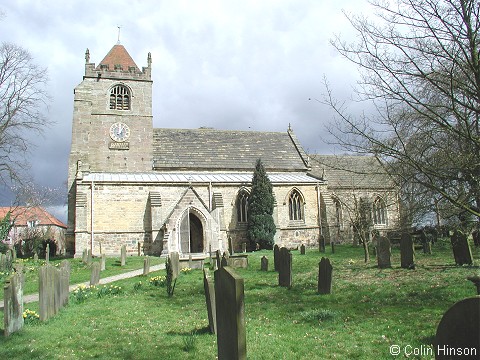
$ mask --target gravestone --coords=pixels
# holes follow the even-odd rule
[[[177,252],[172,252],[169,254],[172,271],[172,280],[176,279],[178,277],[180,270],[180,266],[179,253]]]
[[[436,352],[435,359],[478,359],[480,348],[480,296],[479,296],[464,299],[456,303],[445,312],[437,328],[434,343],[434,348]],[[458,349],[462,350],[462,354],[456,354]]]
[[[318,294],[331,294],[332,278],[332,266],[328,258],[322,257],[319,263],[318,288]]]
[[[424,255],[425,254],[431,254],[431,243],[430,236],[427,236],[427,233],[424,231],[426,230],[422,230],[420,234],[420,238],[422,245]]]
[[[401,262],[401,268],[408,269],[415,269],[414,258],[414,247],[411,234],[406,233],[402,233],[400,242]]]
[[[57,270],[52,266],[47,264],[39,268],[39,313],[41,321],[45,321],[56,314],[55,299],[55,290]]]
[[[300,255],[305,255],[306,251],[305,246],[303,243],[300,247]]]
[[[91,270],[90,285],[97,285],[99,284],[100,276],[100,264],[99,262],[95,262],[91,264]]]
[[[279,274],[278,278],[279,282],[279,286],[291,288],[292,284],[292,255],[290,251],[286,248],[282,247],[279,252],[280,256],[279,267]]]
[[[228,261],[225,255],[225,253],[224,253],[221,260],[221,267],[228,266]]]
[[[141,244],[139,241],[137,244],[137,256],[141,256]]]
[[[188,267],[188,268],[192,269],[193,267],[192,254],[189,254]]]
[[[82,262],[85,264],[87,264],[88,258],[88,250],[86,249],[84,249],[82,253]]]
[[[87,252],[87,265],[93,264],[92,263],[92,258],[93,258],[92,254],[92,250],[90,248]]]
[[[377,241],[377,258],[378,268],[390,268],[391,266],[391,247],[390,242],[388,238],[383,236],[380,236]]]
[[[212,256],[212,248],[210,243],[209,248],[209,263],[211,268],[213,269],[214,267]]]
[[[236,254],[229,256],[227,262],[227,266],[229,266],[233,268],[247,268],[248,266],[248,254],[240,253],[242,254]]]
[[[231,360],[246,359],[246,336],[245,317],[244,310],[245,306],[244,301],[244,280],[234,272],[229,266],[216,270],[214,274],[215,284],[216,313],[218,360]]]
[[[220,250],[216,250],[215,255],[216,253],[216,267],[217,269],[221,268],[222,264],[221,266],[221,260],[222,258]]]
[[[268,258],[265,256],[264,255],[261,259],[261,271],[268,271]]]
[[[102,253],[101,255],[100,262],[100,270],[103,271],[106,269],[106,255]]]
[[[126,262],[126,245],[122,245],[121,250],[121,266],[125,266]]]
[[[15,273],[4,283],[4,336],[6,337],[22,328],[24,324],[23,313],[23,294],[24,278],[23,273]]]
[[[2,253],[0,253],[0,271],[2,271],[2,272],[6,270],[6,255]]]
[[[35,251],[33,259],[36,263],[37,262],[39,258],[38,257],[37,251],[36,253]]]
[[[325,237],[322,235],[320,235],[319,242],[319,250],[321,253],[325,253]]]
[[[242,243],[242,252],[245,253],[247,252],[247,244],[246,243]]]
[[[60,296],[59,297],[59,309],[67,305],[69,300],[69,288],[71,268],[70,262],[67,260],[63,260],[60,264],[58,271],[59,271],[59,280],[58,284]]]
[[[279,246],[275,244],[273,249],[274,259],[274,271],[279,271],[280,254],[279,251],[280,251]]]
[[[471,250],[466,235],[456,230],[451,237],[451,243],[456,265],[473,265],[473,260]]]
[[[233,254],[234,252],[232,239],[229,235],[228,240],[228,250],[230,254]]]
[[[46,263],[49,263],[50,246],[49,244],[48,244],[47,243],[45,253],[45,257]]]
[[[334,254],[335,252],[335,244],[333,240],[332,240],[330,244],[331,244],[331,253]]]
[[[149,274],[150,272],[150,259],[148,256],[144,258],[143,275],[145,276]]]
[[[211,334],[216,334],[216,318],[215,295],[215,289],[213,280],[211,277],[208,269],[203,269],[204,277],[204,287],[205,295],[207,310],[209,325],[209,330]]]

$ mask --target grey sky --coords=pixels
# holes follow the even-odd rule
[[[272,0],[132,1],[119,0],[108,3],[85,0],[44,0],[5,0],[0,5],[0,10],[4,15],[0,22],[0,40],[19,44],[29,51],[38,65],[48,68],[50,93],[52,100],[47,116],[56,123],[46,131],[44,138],[35,138],[36,147],[31,156],[32,174],[38,185],[59,189],[66,180],[73,106],[73,89],[81,81],[84,74],[85,50],[89,48],[92,62],[98,64],[117,41],[118,31],[117,26],[121,26],[120,40],[139,67],[146,66],[148,52],[152,53],[154,127],[195,128],[206,126],[222,129],[286,131],[290,124],[307,152],[331,153],[335,151],[323,141],[327,134],[324,126],[334,117],[327,107],[308,99],[321,97],[323,75],[327,77],[333,88],[341,96],[348,96],[358,74],[355,69],[340,57],[328,43],[334,33],[341,33],[345,39],[351,37],[351,30],[341,10],[356,12],[365,11],[365,1],[353,0],[322,1],[318,0]]]

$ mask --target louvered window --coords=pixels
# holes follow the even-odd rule
[[[111,89],[110,94],[110,109],[119,110],[130,110],[130,100],[131,96],[130,92],[128,88],[122,85],[117,85]]]

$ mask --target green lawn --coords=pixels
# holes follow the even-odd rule
[[[394,249],[392,259],[393,268],[382,270],[376,269],[374,258],[369,265],[363,265],[363,249],[345,245],[336,247],[336,254],[322,254],[312,249],[303,256],[293,250],[293,287],[289,289],[277,287],[278,276],[273,270],[273,252],[264,250],[249,255],[249,269],[236,269],[245,280],[245,305],[247,333],[247,357],[253,359],[395,359],[389,353],[390,345],[410,346],[415,349],[431,344],[438,324],[444,312],[457,301],[475,295],[475,288],[465,277],[479,273],[479,251],[475,250],[475,267],[457,267],[447,246],[434,246],[432,255],[417,254],[415,271],[400,269],[399,249]],[[113,359],[216,359],[216,336],[209,334],[201,270],[195,270],[179,276],[173,298],[168,298],[165,288],[149,285],[146,276],[116,282],[122,289],[121,294],[90,298],[79,304],[72,297],[69,305],[47,323],[25,325],[24,329],[8,338],[0,337],[0,359],[79,359],[90,358]],[[330,258],[333,266],[333,291],[331,295],[316,295],[318,263],[322,255]],[[269,258],[270,272],[260,272],[260,259],[264,254]],[[410,355],[409,359],[430,359],[434,357]],[[25,308],[38,311],[38,304],[26,304]],[[165,275],[165,270],[150,275]]]

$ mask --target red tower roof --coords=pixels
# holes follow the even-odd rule
[[[138,71],[138,67],[123,45],[117,44],[112,47],[112,48],[102,61],[98,65],[97,69],[99,69],[101,65],[108,65],[108,69],[114,71],[116,65],[120,65],[124,71],[128,71],[129,67],[135,67]]]

